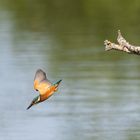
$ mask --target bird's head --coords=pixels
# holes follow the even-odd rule
[[[40,96],[38,96],[34,98],[31,103],[27,108],[28,109],[32,107],[34,105],[40,102]]]

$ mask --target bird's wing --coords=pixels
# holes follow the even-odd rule
[[[42,96],[42,94],[46,94],[45,93],[50,86],[52,85],[50,81],[47,79],[46,74],[43,70],[39,69],[36,71],[36,72],[34,80],[34,89],[39,91],[39,92]]]

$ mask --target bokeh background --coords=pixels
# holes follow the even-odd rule
[[[140,45],[140,0],[60,0],[0,0],[0,90],[0,140],[37,140],[35,139],[62,140],[140,140],[140,56],[131,55],[124,53],[115,51],[105,52],[103,43],[106,38],[116,43],[117,30],[120,29],[125,38],[132,44]],[[33,107],[27,111],[26,108],[34,97],[38,95],[33,89],[33,80],[35,72],[39,68],[45,70],[49,79],[53,82],[63,78],[63,80],[57,93],[47,101]]]

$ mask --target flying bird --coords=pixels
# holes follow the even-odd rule
[[[28,109],[32,107],[33,105],[37,104],[46,100],[51,96],[53,95],[55,91],[57,91],[59,85],[62,80],[60,80],[53,84],[47,79],[46,74],[43,70],[39,69],[36,71],[36,72],[34,80],[34,89],[37,91],[39,91],[39,95],[33,99],[31,103],[27,108]]]

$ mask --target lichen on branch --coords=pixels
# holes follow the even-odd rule
[[[113,43],[107,40],[104,41],[105,49],[107,51],[112,50],[112,49],[121,51],[126,52],[131,54],[135,54],[140,55],[140,46],[135,46],[128,43],[130,42],[127,42],[123,36],[121,34],[120,30],[118,30],[118,37],[117,38],[118,44]]]

